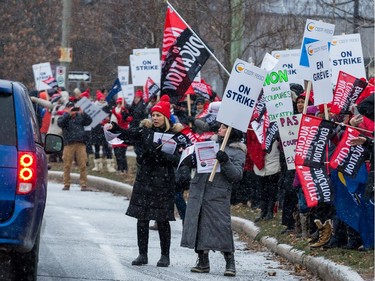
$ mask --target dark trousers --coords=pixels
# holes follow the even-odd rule
[[[272,175],[266,176],[257,176],[258,181],[259,185],[259,191],[260,205],[262,216],[263,218],[268,212],[271,216],[273,214],[273,210],[275,202],[277,201],[278,195],[278,182],[280,174],[281,173],[277,173]]]
[[[103,152],[103,156],[104,156],[108,159],[112,159],[112,150],[110,146],[109,146],[107,142],[104,142],[100,144],[94,144],[94,147],[95,159],[99,159],[100,157],[100,146],[102,146]]]
[[[183,196],[183,192],[181,191],[177,192],[176,190],[175,195],[175,204],[179,214],[179,215],[183,222],[184,221],[186,209],[186,202]]]
[[[127,172],[128,170],[127,156],[126,155],[127,147],[119,146],[118,147],[114,147],[114,153],[116,158],[117,166],[117,170],[123,172]]]
[[[157,221],[159,237],[160,240],[161,254],[169,256],[170,247],[171,239],[171,231],[169,221]],[[149,229],[149,220],[138,220],[137,223],[137,237],[139,252],[139,254],[147,254],[148,252]]]
[[[291,188],[286,188],[288,189],[285,189],[283,205],[282,206],[282,220],[281,224],[285,226],[290,229],[293,229],[295,225],[295,221],[293,215],[294,212],[298,211],[297,205],[298,203],[297,191],[296,190]]]

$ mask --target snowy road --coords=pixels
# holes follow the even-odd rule
[[[207,274],[190,273],[190,267],[195,266],[196,256],[193,250],[179,247],[182,229],[181,219],[172,223],[171,264],[168,268],[159,268],[155,266],[160,256],[159,240],[157,231],[150,231],[149,256],[149,264],[141,267],[131,266],[131,262],[138,254],[136,238],[136,220],[124,215],[129,201],[111,194],[102,192],[80,192],[78,186],[72,186],[71,191],[62,191],[62,184],[49,183],[47,204],[42,232],[39,261],[38,279],[43,281],[50,280],[56,281],[77,280],[134,280],[146,281],[163,280],[228,280],[223,274],[225,266],[224,257],[219,253],[210,252],[211,273]],[[293,276],[291,272],[283,270],[279,263],[269,259],[270,254],[263,252],[255,252],[247,250],[244,243],[236,241],[236,258],[237,276],[231,280],[301,280],[300,277]],[[274,271],[277,276],[268,276],[268,271]]]

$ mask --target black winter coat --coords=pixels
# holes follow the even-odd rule
[[[85,112],[76,114],[75,116],[70,115],[67,111],[62,116],[58,118],[57,122],[58,126],[62,128],[64,143],[64,145],[67,145],[78,142],[85,143],[88,141],[87,136],[84,127],[90,125],[93,119],[87,114]]]
[[[126,144],[133,145],[137,144],[141,146],[143,152],[138,159],[139,166],[137,172],[135,181],[129,206],[126,212],[127,215],[142,220],[175,221],[174,212],[175,190],[175,176],[174,169],[178,164],[180,155],[176,152],[172,155],[161,151],[153,141],[155,132],[162,132],[162,130],[153,127],[149,128],[145,127],[133,128],[126,130],[117,127],[111,132],[120,132],[119,138],[123,140]],[[173,134],[172,130],[164,133]]]

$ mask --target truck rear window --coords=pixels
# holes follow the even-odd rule
[[[15,116],[14,107],[13,95],[8,93],[0,92],[0,145],[9,145],[13,146],[17,145],[16,128]]]

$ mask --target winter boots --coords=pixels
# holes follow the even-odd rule
[[[224,276],[227,276],[234,277],[236,274],[235,264],[234,253],[224,252],[224,256],[226,263],[226,269],[224,273]]]
[[[162,253],[161,257],[157,263],[157,267],[168,267],[170,264],[170,260],[169,255],[163,255]]]
[[[204,253],[198,253],[198,258],[196,266],[191,268],[191,272],[198,273],[209,273],[210,269],[209,260],[209,255],[210,254],[202,252]]]
[[[94,169],[93,167],[92,171],[103,171],[103,165],[102,158],[96,158],[98,159],[94,159]],[[114,159],[106,159],[106,167],[108,172],[112,173],[116,172],[115,166]],[[104,162],[104,159],[103,160]]]
[[[139,255],[136,259],[132,261],[132,265],[134,265],[138,266],[148,264],[148,259],[147,254],[139,254]]]
[[[116,172],[114,161],[114,159],[106,159],[107,167],[108,172],[112,173]]]
[[[311,248],[316,248],[321,247],[328,243],[328,242],[330,239],[332,232],[332,226],[330,220],[326,220],[323,225],[319,219],[314,220],[314,221],[318,228],[319,234],[319,236],[318,241],[310,245]]]
[[[94,159],[94,169],[93,167],[92,171],[102,171],[103,167],[103,165],[101,159],[102,158],[97,158],[99,159]]]

